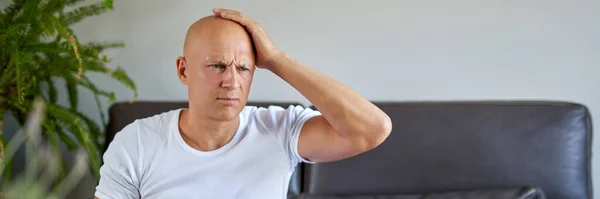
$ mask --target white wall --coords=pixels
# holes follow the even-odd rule
[[[124,40],[128,47],[108,53],[114,58],[113,66],[119,65],[125,68],[137,83],[141,100],[186,100],[186,88],[179,83],[175,71],[175,58],[182,53],[182,44],[186,30],[190,24],[199,18],[211,14],[211,8],[222,7],[237,9],[261,22],[279,47],[308,65],[343,82],[371,100],[451,100],[518,99],[562,100],[582,103],[588,106],[593,114],[600,114],[600,0],[489,0],[485,1],[473,0],[438,1],[428,0],[375,0],[371,1],[339,0],[318,1],[314,0],[292,1],[261,0],[249,1],[237,0],[215,1],[181,0],[115,0],[115,11],[85,21],[75,29],[81,40]],[[294,100],[309,104],[302,96],[280,79],[266,71],[261,71],[256,74],[249,100]],[[132,94],[119,84],[102,77],[97,77],[98,83],[106,88],[116,88],[120,100],[128,100]],[[83,109],[90,114],[96,114],[93,101],[82,101]],[[86,196],[91,196],[94,187],[79,190]],[[593,180],[600,181],[600,173],[594,171]],[[595,183],[595,193],[600,192],[600,183]],[[598,167],[598,158],[594,158],[594,168]],[[600,124],[599,116],[594,118],[594,123]],[[596,145],[593,150],[598,154],[600,146]],[[89,95],[81,97],[92,100]]]

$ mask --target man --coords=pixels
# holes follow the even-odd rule
[[[339,82],[303,65],[276,48],[260,25],[237,11],[222,9],[213,9],[214,15],[199,20],[190,26],[185,39],[183,56],[177,58],[177,73],[182,83],[188,87],[189,108],[175,110],[138,120],[127,126],[115,136],[104,156],[104,164],[100,171],[101,177],[95,196],[101,199],[124,198],[243,198],[285,199],[290,178],[296,165],[300,162],[330,162],[354,156],[374,148],[382,143],[390,133],[392,126],[390,118],[373,104]],[[287,82],[307,98],[320,111],[314,111],[300,106],[259,108],[246,105],[254,72],[260,68],[269,70]]]

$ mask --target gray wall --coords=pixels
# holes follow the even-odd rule
[[[175,71],[175,58],[182,53],[182,44],[186,30],[190,24],[199,18],[211,14],[211,8],[222,7],[238,9],[262,23],[278,47],[310,66],[343,82],[370,100],[466,100],[503,99],[561,100],[578,102],[587,105],[593,113],[600,113],[600,15],[600,1],[592,0],[489,0],[485,1],[467,0],[444,1],[422,0],[375,0],[371,1],[343,0],[318,1],[314,0],[292,1],[259,0],[253,1],[234,0],[216,1],[179,0],[116,0],[114,12],[87,20],[76,27],[76,32],[82,40],[124,40],[127,48],[111,51],[107,54],[114,58],[113,67],[119,65],[126,69],[137,83],[141,100],[186,100],[186,88],[179,83]],[[266,71],[258,71],[256,75],[249,100],[294,100],[309,104],[298,92],[274,75]],[[132,95],[127,89],[102,76],[94,76],[98,83],[106,88],[115,88],[120,100],[128,100]],[[92,98],[84,93],[82,97],[82,110],[97,116]],[[78,194],[91,197],[93,189],[88,183]],[[592,179],[600,181],[600,175],[595,171]],[[594,171],[598,166],[598,158],[593,158]],[[595,183],[595,192],[600,192],[600,183]],[[600,117],[595,117],[594,123],[600,124]],[[595,155],[600,148],[597,144],[594,148]]]

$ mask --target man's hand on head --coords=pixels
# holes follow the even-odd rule
[[[257,22],[243,14],[237,11],[228,9],[216,8],[218,9],[213,9],[213,13],[217,16],[234,21],[240,24],[245,27],[250,34],[254,43],[255,48],[257,53],[256,64],[257,67],[266,69],[271,70],[275,63],[274,63],[280,56],[285,56],[283,52],[279,51],[267,34],[261,24]]]
[[[257,52],[256,59],[256,66],[269,70],[295,88],[315,106],[323,115],[309,118],[302,128],[298,140],[298,154],[304,158],[316,162],[324,162],[335,161],[351,157],[372,149],[381,144],[391,133],[392,125],[390,117],[371,102],[338,81],[306,66],[277,49],[260,24],[237,11],[225,9],[214,9],[215,16],[234,21],[245,27],[250,34]]]

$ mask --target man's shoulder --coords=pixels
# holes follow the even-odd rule
[[[146,117],[144,118],[136,119],[132,124],[134,123],[140,127],[143,128],[147,129],[162,130],[162,131],[169,130],[169,126],[179,118],[179,115],[182,109],[175,109],[173,110],[172,110],[156,114],[152,116]]]
[[[242,112],[242,117],[247,118],[246,122],[258,122],[266,120],[272,120],[291,107],[284,107],[275,105],[265,106],[251,106],[249,105],[244,108]]]
[[[135,120],[131,123],[127,125],[115,135],[115,141],[120,140],[118,139],[127,140],[125,143],[131,143],[131,141],[142,141],[139,139],[148,140],[161,140],[167,136],[171,129],[172,122],[179,116],[180,109],[176,109],[174,110],[168,111],[156,114],[152,116],[141,118]]]
[[[305,107],[301,105],[289,105],[285,106],[277,105],[270,105],[268,106],[263,106],[259,107],[255,106],[246,106],[242,112],[246,112],[246,115],[255,116],[260,116],[264,117],[265,116],[278,117],[282,115],[289,114],[298,114],[304,112],[319,112],[308,107]]]
[[[273,105],[269,106],[258,107],[254,106],[248,106],[244,109],[243,114],[244,117],[247,118],[246,122],[253,123],[260,123],[268,128],[278,126],[284,123],[289,122],[294,122],[298,120],[298,119],[302,119],[308,116],[309,117],[320,114],[321,113],[310,108],[304,107],[301,105],[290,105],[286,106]]]
[[[271,114],[283,112],[288,111],[300,111],[308,108],[306,108],[300,105],[288,105],[286,106],[278,105],[258,106],[247,105],[243,110],[242,112],[244,112],[251,115],[256,114],[260,114],[271,113]]]

